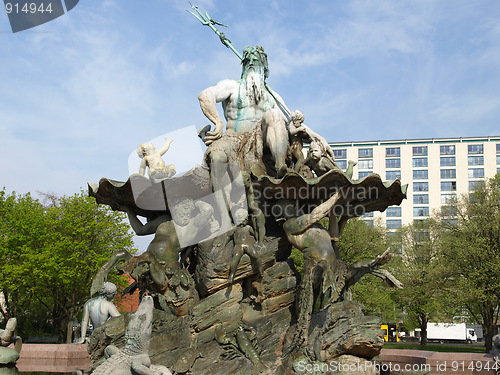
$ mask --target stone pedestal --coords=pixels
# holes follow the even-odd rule
[[[83,344],[23,344],[19,359],[17,362],[17,368],[22,372],[28,372],[32,371],[41,372],[71,372],[78,368],[87,368],[91,363],[89,355],[87,351],[87,345]]]

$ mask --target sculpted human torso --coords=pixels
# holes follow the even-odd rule
[[[144,159],[146,160],[147,164],[150,169],[159,169],[164,167],[165,165],[164,161],[163,160],[159,154],[152,154],[154,155],[145,156]]]
[[[102,311],[104,310],[104,306],[102,306],[103,298],[104,297],[98,297],[93,300],[89,301],[89,311],[91,320],[93,323],[95,327],[97,327],[105,323],[108,318],[107,311]]]
[[[101,295],[90,300],[86,302],[85,308],[95,328],[96,328],[105,323],[108,319],[112,317],[119,316],[120,314],[117,309],[111,301]]]
[[[255,238],[253,237],[251,233],[252,229],[251,226],[247,225],[246,226],[238,228],[235,232],[234,236],[234,240],[236,244],[241,244],[241,245],[246,247],[249,245],[253,245],[254,241],[255,243]]]
[[[226,100],[222,102],[225,118],[227,122],[226,126],[227,132],[244,132],[253,129],[258,123],[266,111],[274,107],[274,101],[270,94],[266,92],[264,94],[264,98],[257,102],[249,103],[248,99],[240,95],[240,91],[245,89],[241,86],[241,82],[236,81],[232,81],[232,88],[230,96]]]
[[[260,82],[257,84],[253,81],[243,80],[237,81],[228,79],[220,82],[215,86],[211,90],[216,102],[222,102],[222,106],[226,122],[226,132],[244,132],[253,129],[259,122],[266,111],[275,107],[275,102],[271,95],[265,89]],[[249,91],[252,94],[248,95]]]

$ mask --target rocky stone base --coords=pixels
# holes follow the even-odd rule
[[[297,312],[296,305],[296,292],[299,279],[291,260],[267,262],[265,277],[248,277],[215,292],[200,300],[189,316],[178,317],[161,310],[154,310],[153,330],[149,353],[152,363],[167,366],[175,375],[179,363],[188,363],[192,374],[216,373],[221,374],[301,374],[297,362],[304,358],[311,363],[329,363],[335,359],[344,365],[338,367],[342,372],[331,372],[341,374],[351,374],[345,371],[354,363],[361,363],[378,355],[383,345],[383,339],[378,318],[364,316],[360,303],[345,301],[339,302],[311,316],[310,326],[305,342],[289,356],[283,356],[283,351],[292,340],[295,329]],[[120,347],[124,345],[124,334],[129,318],[128,314],[111,320],[94,331],[88,349],[93,362],[102,357],[105,347],[110,344]],[[241,265],[251,272],[247,262]],[[376,374],[368,369],[366,374]]]

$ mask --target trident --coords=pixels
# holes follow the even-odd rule
[[[240,60],[244,60],[242,56],[236,49],[232,44],[230,40],[225,36],[226,35],[214,26],[217,25],[228,27],[228,26],[216,21],[209,16],[206,10],[205,15],[201,13],[198,7],[189,2],[193,10],[195,10],[197,14],[196,14],[188,10],[185,10],[190,13],[198,19],[202,24],[210,27],[219,37],[222,44],[233,51],[237,55]],[[280,109],[288,120],[290,120],[290,112],[284,103],[278,99],[267,83],[265,83],[265,86],[270,95],[271,95],[277,104]]]
[[[243,59],[242,55],[238,52],[232,44],[230,40],[226,37],[224,33],[217,29],[214,25],[218,25],[228,27],[227,25],[221,23],[214,20],[209,16],[207,10],[204,15],[199,11],[198,7],[189,2],[191,6],[198,14],[198,15],[188,10],[187,11],[197,18],[202,24],[210,27],[219,37],[223,45],[232,50],[239,58],[241,60]]]

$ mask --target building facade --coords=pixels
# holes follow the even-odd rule
[[[348,160],[356,161],[353,178],[361,178],[373,173],[379,174],[383,180],[392,180],[399,178],[403,184],[408,184],[407,197],[400,206],[389,207],[384,213],[376,212],[367,214],[362,218],[370,224],[379,217],[388,230],[394,230],[403,225],[411,223],[416,219],[426,219],[451,197],[457,194],[465,194],[472,190],[477,182],[492,177],[500,171],[500,136],[493,137],[448,138],[355,142],[329,143],[336,156],[336,161],[340,168],[346,170]]]

